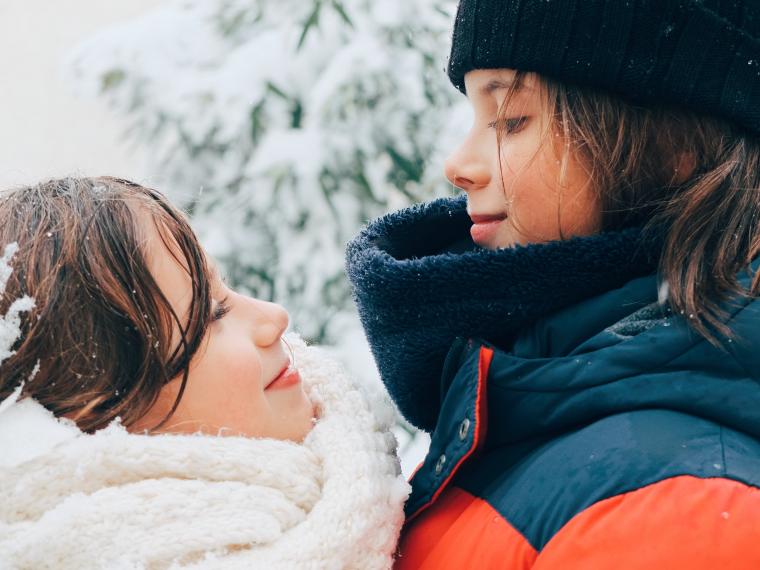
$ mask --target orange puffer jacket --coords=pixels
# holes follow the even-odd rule
[[[450,352],[443,382],[444,396],[429,455],[412,478],[413,491],[396,567],[400,569],[616,570],[675,570],[760,569],[760,301],[743,302],[730,321],[742,338],[725,354],[691,332],[680,317],[663,317],[650,306],[654,278],[643,278],[542,320],[522,333],[508,352],[478,341],[458,341]],[[568,330],[599,328],[599,314],[619,315],[622,309],[630,314],[567,349]]]

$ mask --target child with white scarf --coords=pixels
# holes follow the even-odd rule
[[[390,568],[409,487],[399,473],[388,403],[360,392],[339,366],[295,337],[282,338],[289,319],[283,308],[233,292],[219,277],[183,217],[160,193],[124,180],[103,178],[59,180],[0,194],[0,243],[17,243],[18,252],[9,250],[0,273],[0,314],[6,315],[1,324],[19,335],[11,346],[0,349],[0,569],[161,568]]]

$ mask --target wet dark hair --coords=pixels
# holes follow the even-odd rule
[[[16,352],[0,365],[0,401],[8,396],[23,383],[22,397],[33,397],[56,415],[72,418],[82,430],[90,432],[106,426],[118,416],[127,427],[144,416],[156,401],[164,384],[181,374],[181,386],[171,411],[157,427],[161,426],[176,409],[186,385],[190,361],[202,343],[210,318],[211,305],[209,271],[205,255],[186,219],[160,192],[126,180],[102,176],[98,178],[65,178],[0,193],[0,244],[18,243],[18,250],[11,262],[13,271],[0,304],[0,315],[5,313],[13,300],[27,294],[35,299],[35,309],[21,315],[21,335],[12,349]],[[177,315],[149,270],[144,222],[151,219],[164,246],[187,273],[193,286],[188,315]]]

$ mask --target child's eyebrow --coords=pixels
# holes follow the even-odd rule
[[[217,266],[213,261],[209,261],[208,265],[209,265],[211,281],[216,281],[217,279],[224,283],[227,283],[223,275],[221,275]]]
[[[484,95],[490,95],[500,90],[510,89],[514,84],[514,82],[510,80],[498,79],[492,79],[481,88],[481,93]],[[516,91],[526,91],[531,89],[523,83],[521,81],[516,87]]]

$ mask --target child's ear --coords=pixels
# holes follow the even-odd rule
[[[673,176],[671,180],[674,185],[680,185],[687,181],[693,174],[696,168],[696,158],[692,152],[683,152],[678,154],[674,162]]]

